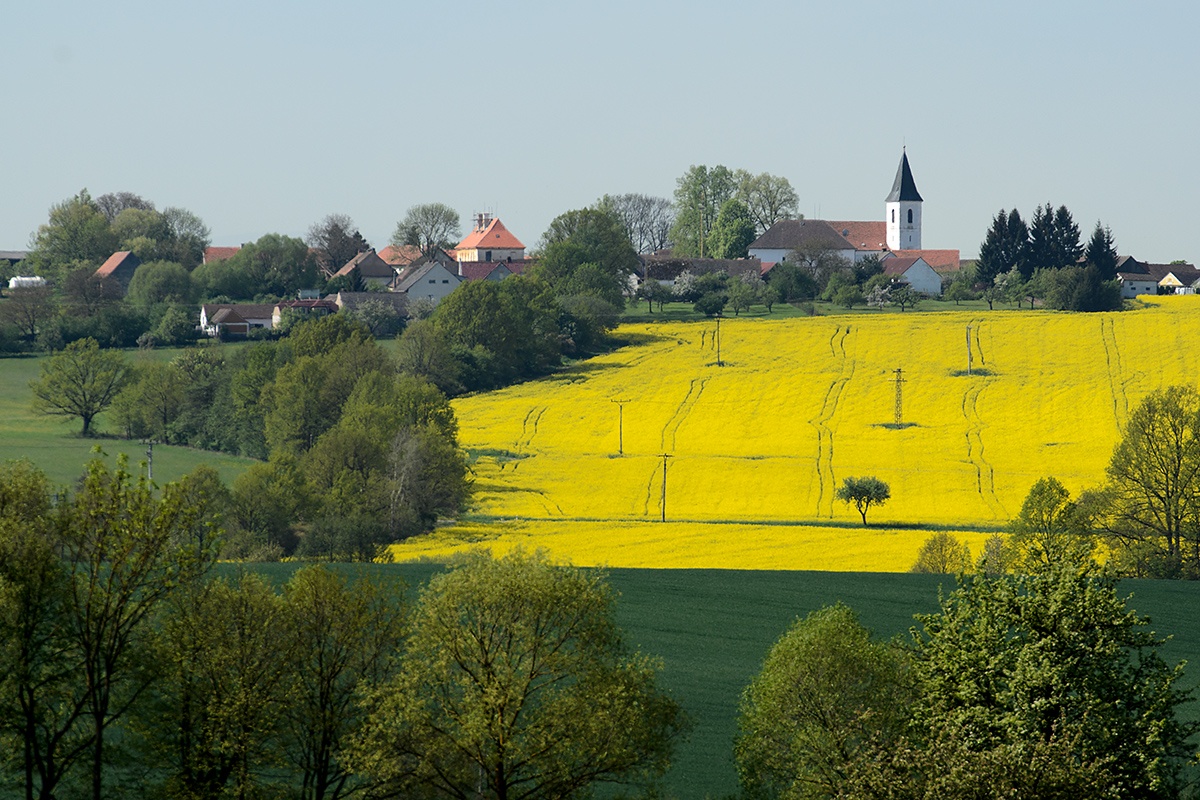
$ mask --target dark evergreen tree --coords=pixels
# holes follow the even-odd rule
[[[1054,249],[1053,253],[1056,267],[1076,266],[1083,255],[1084,249],[1081,243],[1081,233],[1079,227],[1064,204],[1055,211],[1053,224],[1054,236]]]
[[[1010,215],[1002,208],[995,217],[982,245],[977,266],[977,280],[986,287],[992,285],[996,276],[1008,272],[1015,267],[1022,269],[1021,265],[1026,261],[1029,239],[1029,232],[1018,211],[1014,208]]]
[[[1076,266],[1083,253],[1078,226],[1067,208],[1061,205],[1056,211],[1048,202],[1044,207],[1037,207],[1030,228],[1029,258],[1021,270],[1022,275],[1028,279],[1036,269],[1058,269],[1069,266]]]
[[[1097,268],[1103,280],[1112,280],[1116,277],[1117,269],[1118,254],[1113,235],[1110,228],[1097,221],[1096,226],[1087,246],[1085,252],[1086,261]]]

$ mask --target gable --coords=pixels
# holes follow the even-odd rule
[[[456,251],[480,249],[503,249],[524,250],[525,246],[504,226],[499,219],[495,217],[482,229],[477,228],[468,234],[456,247]]]

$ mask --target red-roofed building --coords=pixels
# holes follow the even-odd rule
[[[941,294],[941,278],[924,259],[918,256],[910,256],[906,257],[890,256],[882,261],[884,274],[903,280],[915,291],[935,297]]]
[[[398,247],[394,245],[389,245],[378,251],[377,255],[384,261],[389,264],[396,267],[405,267],[420,258],[422,254],[420,248],[414,245],[405,245]]]
[[[229,247],[211,246],[205,249],[203,257],[203,263],[207,263],[229,259],[241,249],[240,246]]]
[[[128,287],[133,276],[141,262],[136,255],[129,251],[118,251],[108,258],[105,263],[93,273],[102,283],[115,281],[121,288],[123,293]]]
[[[455,249],[456,260],[460,262],[504,262],[525,260],[525,247],[503,224],[498,218],[494,218],[487,214],[478,214],[475,218],[475,226],[471,232],[461,240]]]
[[[953,275],[959,272],[961,268],[960,250],[940,249],[938,250],[901,250],[893,251],[893,255],[900,257],[920,257],[939,274],[946,275]]]

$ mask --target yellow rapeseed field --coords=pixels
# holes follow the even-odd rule
[[[900,571],[908,569],[930,530],[949,530],[978,552],[983,539],[1014,515],[1034,480],[1053,474],[1074,492],[1098,484],[1126,417],[1146,393],[1160,386],[1193,381],[1200,365],[1200,297],[1151,298],[1143,310],[1099,314],[1003,311],[854,315],[782,320],[723,320],[720,367],[717,363],[713,323],[645,324],[621,328],[639,342],[544,380],[455,401],[463,446],[477,458],[474,521],[393,548],[396,559],[435,558],[483,542],[496,549],[544,547],[557,559],[583,565],[652,567]],[[891,486],[892,500],[868,516],[873,528],[863,531],[856,511],[833,498],[844,477],[874,474]],[[895,425],[897,369],[902,377],[902,426]],[[966,375],[968,325],[974,370]],[[664,524],[663,453],[667,462]]]

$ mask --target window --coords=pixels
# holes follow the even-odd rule
[[[490,251],[486,251],[485,257],[484,261],[491,262],[492,260],[492,251],[488,250]]]
[[[443,279],[442,282],[443,284],[447,284],[449,283],[448,279]]]
[[[435,279],[431,279],[427,282],[429,282],[429,284],[436,284],[436,280]]]
[[[891,211],[891,222],[894,223],[896,222],[896,217],[895,210],[894,207]]]
[[[910,226],[913,222],[913,210],[909,209],[907,213],[907,221]]]

